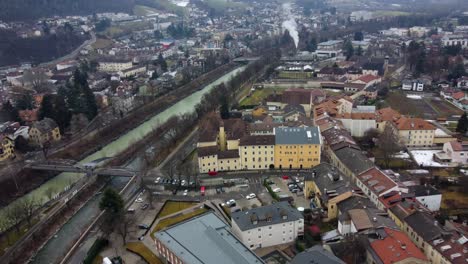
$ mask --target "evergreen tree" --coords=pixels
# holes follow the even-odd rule
[[[226,95],[223,95],[221,98],[220,114],[222,119],[228,119],[230,115],[229,110],[229,104],[228,99]]]
[[[356,32],[354,34],[354,40],[357,41],[362,41],[364,38],[364,36],[362,32],[360,31]]]
[[[31,93],[27,93],[20,97],[16,103],[16,108],[19,110],[30,110],[34,109],[34,99]]]
[[[21,121],[19,117],[18,110],[18,109],[13,106],[10,102],[11,101],[8,101],[3,104],[2,109],[8,116],[9,120],[16,121]]]
[[[163,72],[167,72],[168,68],[167,63],[163,56],[162,57],[162,53],[159,53],[158,60],[158,64],[161,68],[161,69]]]
[[[312,38],[311,40],[307,42],[307,46],[306,47],[307,51],[312,52],[316,51],[317,47],[317,42],[315,38]]]
[[[465,112],[460,118],[457,125],[456,131],[460,133],[465,134],[468,130],[468,120],[467,115]]]
[[[363,50],[361,46],[358,46],[357,50],[356,51],[356,55],[358,56],[362,56],[363,54]]]
[[[344,48],[346,57],[346,60],[349,60],[354,54],[354,49],[352,45],[352,42],[350,40],[346,40],[344,44]]]
[[[40,108],[39,115],[39,119],[41,120],[45,118],[46,117],[54,119],[54,118],[56,115],[54,107],[54,96],[50,94],[46,95],[45,95],[42,101]]]
[[[102,210],[107,210],[107,212],[113,215],[117,215],[121,213],[123,210],[124,206],[124,202],[120,194],[116,191],[113,189],[109,188],[104,191],[103,196],[99,204],[99,208]]]

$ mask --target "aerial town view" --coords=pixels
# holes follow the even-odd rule
[[[315,264],[468,264],[468,0],[0,0],[0,264]]]

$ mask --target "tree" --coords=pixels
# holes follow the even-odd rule
[[[363,50],[361,46],[359,45],[356,51],[356,55],[358,56],[362,56],[363,54]]]
[[[379,132],[377,129],[369,129],[365,131],[362,140],[363,145],[366,145],[372,148],[375,146],[374,140],[377,139],[380,133]]]
[[[229,108],[229,102],[227,96],[224,94],[221,98],[220,114],[222,119],[228,119],[230,115]]]
[[[307,51],[312,52],[316,51],[317,47],[317,43],[316,38],[312,38],[312,39],[308,41],[306,47]]]
[[[362,41],[364,38],[364,33],[363,35],[362,31],[358,31],[354,33],[354,40],[357,41]]]
[[[458,62],[453,68],[450,73],[448,77],[450,79],[457,79],[461,77],[466,75],[466,70],[464,66],[463,62]]]
[[[21,207],[20,203],[14,203],[7,207],[6,210],[6,217],[9,223],[12,227],[16,229],[17,233],[20,233],[20,225],[23,219],[23,211]]]
[[[457,132],[464,134],[468,131],[468,120],[466,112],[463,114],[458,121],[456,129]]]
[[[346,57],[346,60],[349,60],[354,54],[354,49],[351,41],[350,40],[346,40],[344,43],[344,49]]]
[[[23,75],[23,81],[27,84],[31,85],[34,90],[42,89],[40,88],[45,85],[46,85],[47,79],[48,79],[46,75],[41,71],[26,70]]]
[[[111,188],[107,188],[104,192],[101,200],[99,204],[99,208],[102,210],[106,210],[106,212],[110,213],[110,214],[115,216],[123,212],[124,204],[124,202],[120,194],[115,190]]]
[[[154,33],[154,38],[159,41],[160,40],[164,38],[164,37],[160,30],[155,30]]]
[[[19,201],[19,207],[22,212],[23,217],[26,221],[29,229],[32,225],[32,222],[35,210],[41,205],[41,202],[32,197],[28,196],[30,197],[25,197]]]
[[[379,149],[382,155],[385,165],[387,168],[390,166],[390,162],[393,155],[400,151],[401,149],[398,137],[393,131],[389,124],[388,126],[386,126],[382,134],[381,133],[378,139],[378,143]]]
[[[27,92],[20,97],[16,103],[16,108],[19,110],[30,110],[34,109],[34,99],[31,93],[29,92]]]
[[[167,63],[163,56],[162,57],[162,53],[159,53],[158,57],[158,61],[157,62],[163,72],[167,72],[168,68]]]
[[[116,227],[116,232],[121,236],[124,246],[127,242],[127,238],[130,232],[132,225],[133,227],[135,223],[135,219],[124,214],[121,214],[119,218],[119,220]]]
[[[10,101],[8,101],[3,104],[2,109],[8,116],[8,119],[14,121],[20,121],[19,114],[18,115],[18,110],[12,105]]]

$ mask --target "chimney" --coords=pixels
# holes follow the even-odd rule
[[[402,242],[401,247],[403,250],[406,250],[406,245],[407,244],[403,243]]]

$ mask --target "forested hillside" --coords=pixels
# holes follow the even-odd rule
[[[71,52],[88,38],[87,36],[79,35],[72,32],[62,30],[57,33],[34,38],[23,38],[17,37],[16,33],[12,31],[0,30],[0,66],[13,65],[23,62],[41,63],[53,59],[58,58]]]
[[[6,21],[25,20],[30,20],[42,17],[48,17],[56,15],[89,15],[101,12],[115,12],[122,11],[131,12],[134,4],[134,0],[0,0],[0,20]]]

